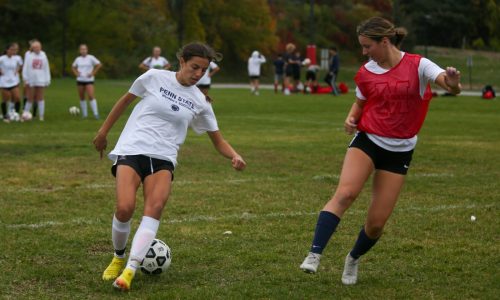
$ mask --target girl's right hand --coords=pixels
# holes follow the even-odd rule
[[[96,150],[99,152],[100,152],[100,157],[102,160],[103,156],[103,153],[107,146],[107,139],[106,135],[105,135],[98,133],[94,139],[93,142],[94,145]]]
[[[349,117],[345,120],[344,127],[347,134],[351,135],[356,132],[357,128],[357,124],[355,119],[356,118],[352,117],[347,116]]]

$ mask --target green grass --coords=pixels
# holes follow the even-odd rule
[[[500,147],[500,133],[498,126],[499,100],[485,101],[475,97],[437,98],[433,100],[427,120],[421,133],[410,172],[396,209],[385,229],[385,234],[375,248],[363,258],[358,286],[346,287],[340,283],[344,255],[349,251],[364,220],[370,195],[370,183],[345,217],[325,252],[318,275],[307,275],[297,268],[309,249],[318,212],[335,189],[346,147],[351,137],[343,133],[342,124],[353,98],[352,94],[335,98],[328,95],[295,95],[286,97],[263,90],[260,97],[251,97],[247,90],[211,90],[215,109],[223,135],[246,159],[249,168],[240,174],[232,170],[228,161],[216,153],[206,135],[198,136],[190,133],[181,151],[172,194],[163,216],[158,236],[172,248],[173,262],[167,273],[157,277],[138,275],[129,294],[123,295],[114,291],[110,283],[101,281],[101,274],[111,257],[110,229],[114,206],[114,180],[109,171],[111,164],[109,160],[100,161],[90,142],[102,121],[77,119],[68,114],[67,107],[78,104],[73,80],[56,80],[47,91],[47,113],[45,122],[0,124],[0,149],[2,166],[0,174],[0,296],[6,299],[116,299],[125,297],[133,299],[394,299],[494,299],[500,294],[498,266],[500,165],[498,154]],[[106,114],[120,95],[128,89],[130,82],[99,80],[96,89],[102,115]],[[111,147],[115,142],[126,119],[125,115],[115,126],[109,137]],[[133,225],[135,231],[141,216],[142,199],[140,194]],[[476,222],[470,222],[470,215],[478,216]],[[222,235],[225,230],[231,230],[233,235]]]

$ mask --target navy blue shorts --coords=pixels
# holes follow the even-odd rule
[[[358,132],[351,142],[348,148],[357,148],[361,150],[369,156],[375,165],[375,169],[388,171],[399,174],[406,175],[408,171],[412,158],[413,150],[402,152],[396,152],[387,150],[377,145],[369,139],[365,132]]]
[[[116,177],[116,170],[118,165],[126,165],[132,167],[140,177],[143,183],[146,177],[155,173],[161,170],[166,170],[170,171],[172,182],[174,179],[174,167],[173,163],[167,160],[156,159],[143,155],[119,155],[115,163],[111,169],[112,174]]]

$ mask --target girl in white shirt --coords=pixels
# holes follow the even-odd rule
[[[95,118],[99,119],[97,103],[94,94],[94,76],[102,66],[99,60],[94,56],[88,53],[88,48],[86,44],[81,44],[79,48],[80,56],[76,58],[72,65],[72,70],[77,79],[77,88],[80,99],[80,104],[82,112],[82,117],[85,118],[88,116],[87,104],[85,100],[85,92]]]
[[[0,56],[0,87],[2,90],[2,103],[1,105],[4,121],[8,122],[8,111],[11,110],[11,102],[14,102],[14,108],[17,113],[20,109],[20,97],[19,86],[20,80],[19,75],[23,62],[21,57],[17,55],[19,47],[17,43],[13,43],[8,46],[5,55]]]
[[[170,64],[166,58],[162,56],[161,55],[161,48],[157,46],[155,46],[152,51],[152,56],[146,58],[139,66],[139,68],[145,71],[149,70],[150,69],[162,69],[167,70],[170,68]]]
[[[192,43],[183,47],[177,55],[180,63],[180,70],[176,72],[161,70],[149,70],[138,78],[127,93],[119,99],[98,132],[93,142],[97,151],[102,155],[107,145],[107,135],[113,125],[133,101],[138,97],[142,98],[136,105],[127,122],[114,149],[110,152],[109,157],[114,163],[112,170],[116,177],[117,203],[112,225],[112,239],[115,252],[114,258],[103,274],[103,280],[114,280],[114,287],[121,290],[129,290],[134,275],[156,235],[163,209],[169,197],[177,155],[180,145],[184,142],[189,126],[198,134],[207,132],[215,148],[224,156],[231,159],[232,167],[238,170],[243,170],[247,164],[221,135],[209,100],[195,85],[207,70],[210,62],[221,57],[209,47],[199,43]],[[135,195],[142,181],[143,186],[144,202],[144,215],[133,239],[129,259],[125,266],[125,249],[130,231],[130,223],[136,204]]]
[[[252,94],[259,95],[259,81],[261,73],[261,64],[264,64],[266,61],[265,57],[257,51],[253,51],[252,55],[251,56],[248,60],[248,72],[250,80],[251,90]]]
[[[210,88],[211,84],[211,80],[212,76],[220,70],[220,68],[215,62],[211,61],[209,64],[208,68],[204,74],[201,78],[196,84],[199,89],[201,90],[204,95],[208,96],[208,92]]]
[[[29,94],[30,98],[24,107],[24,111],[30,111],[33,102],[36,101],[39,109],[39,117],[40,121],[44,120],[45,105],[44,96],[44,89],[50,85],[51,78],[49,62],[45,53],[42,49],[42,44],[38,41],[32,42],[32,52],[27,57],[23,69],[23,78],[25,78],[29,84],[30,90]]]

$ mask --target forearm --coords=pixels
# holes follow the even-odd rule
[[[360,119],[365,101],[363,100],[357,99],[356,102],[354,102],[348,114],[347,119],[353,118],[355,121],[356,122]]]
[[[92,76],[95,76],[99,70],[102,66],[103,65],[99,64],[95,66],[92,72]]]
[[[232,148],[232,147],[227,141],[223,140],[214,145],[216,149],[219,153],[225,157],[230,159],[240,155]]]
[[[135,95],[128,93],[127,93],[119,99],[117,103],[114,106],[99,130],[98,129],[98,134],[106,136],[114,124],[119,118],[121,116],[128,106],[136,97]]]
[[[72,68],[73,75],[74,74],[77,78],[79,75],[79,73],[77,69],[76,68]]]

